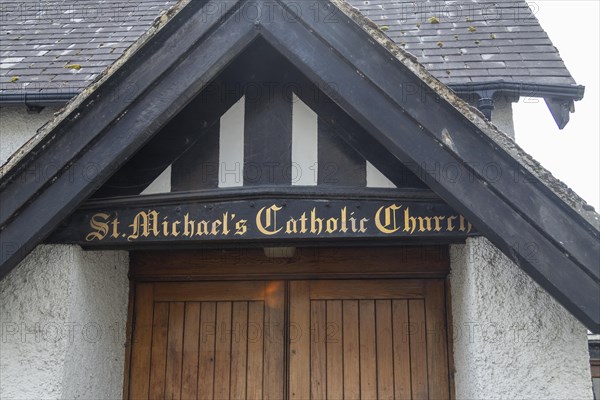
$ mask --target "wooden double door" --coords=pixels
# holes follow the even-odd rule
[[[135,287],[135,300],[128,389],[129,399],[317,399],[449,399],[448,359],[444,281],[439,279],[328,280],[296,280],[138,283]]]

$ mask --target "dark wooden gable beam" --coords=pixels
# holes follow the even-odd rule
[[[0,181],[1,227],[0,277],[4,276],[80,204],[89,197],[164,125],[181,110],[244,48],[259,34],[250,21],[235,14],[246,12],[245,3],[230,13],[203,12],[202,7],[208,2],[191,2],[162,30],[142,49],[126,62],[125,66],[102,85],[73,116],[63,121],[53,132],[52,138],[45,141],[13,170]],[[31,171],[44,171],[54,165],[59,172],[55,175],[41,174],[32,175]],[[238,2],[221,2],[230,9]],[[122,95],[126,87],[130,90],[127,96]]]
[[[289,168],[292,162],[292,111],[293,107],[291,87],[282,86],[281,82],[286,82],[287,71],[280,69],[276,62],[271,62],[268,52],[265,52],[264,45],[253,48],[253,55],[247,62],[249,68],[254,72],[255,81],[260,89],[256,95],[247,95],[245,101],[244,130],[244,166],[243,186],[285,185],[291,185],[291,176]],[[268,61],[272,65],[265,65]]]
[[[321,185],[334,185],[345,186],[356,185],[364,187],[367,186],[366,175],[366,162],[364,157],[350,146],[346,142],[323,117],[318,117],[318,182]]]
[[[419,176],[427,178],[425,182],[454,208],[463,214],[482,232],[586,325],[596,331],[600,328],[600,267],[597,262],[599,253],[598,232],[580,216],[540,182],[451,105],[439,97],[382,46],[373,46],[373,38],[339,11],[330,24],[310,18],[313,5],[295,2],[287,8],[288,0],[280,0],[287,10],[264,23],[263,34],[275,48],[283,54],[307,76],[324,87],[329,86],[334,100],[393,154]],[[304,24],[304,29],[293,29],[293,34],[288,33],[292,24],[277,16],[296,14],[295,28]],[[499,169],[500,174],[492,178],[481,169],[490,164]],[[325,10],[333,6],[324,1],[318,3]],[[445,177],[444,169],[452,168],[455,173]],[[516,170],[518,179],[510,172]]]

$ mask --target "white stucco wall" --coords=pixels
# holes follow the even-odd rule
[[[58,109],[54,107],[46,107],[40,113],[32,112],[28,112],[25,106],[17,107],[0,107],[0,165],[4,164],[12,154],[34,135],[38,129],[51,119],[53,115]]]
[[[128,295],[128,254],[124,252],[85,252],[77,246],[40,245],[25,260],[0,282],[0,399],[121,399],[122,392]]]
[[[591,379],[586,328],[553,299],[517,266],[492,245],[486,238],[469,238],[465,245],[451,246],[451,287],[454,340],[453,344],[454,354],[456,393],[457,399],[542,399],[565,400],[592,399]]]
[[[512,100],[504,96],[500,95],[494,97],[494,108],[492,112],[492,122],[499,129],[510,137],[515,139],[515,130],[514,125],[512,104]]]
[[[68,318],[69,308],[70,275],[72,268],[72,254],[68,248],[62,248],[41,246],[7,276],[0,284],[0,323],[1,327],[0,350],[0,398],[5,399],[32,398],[60,399],[62,395],[62,367],[65,357],[65,343],[55,333],[55,326],[63,327]]]

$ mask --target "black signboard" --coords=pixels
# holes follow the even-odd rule
[[[110,206],[77,211],[51,238],[50,242],[75,243],[87,246],[105,245],[114,246],[133,244],[214,242],[233,241],[237,242],[262,240],[279,241],[360,239],[377,238],[416,238],[463,239],[474,232],[472,225],[443,202],[433,202],[363,199],[359,200],[279,199],[270,199],[230,201],[196,202],[150,206]]]

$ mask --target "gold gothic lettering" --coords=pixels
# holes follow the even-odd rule
[[[141,210],[134,213],[115,215],[105,212],[99,212],[89,216],[89,230],[85,237],[85,241],[117,241],[162,240],[166,239],[179,240],[223,239],[230,238],[288,237],[304,238],[333,236],[337,237],[352,236],[415,236],[445,234],[470,234],[473,227],[461,214],[435,214],[432,208],[414,202],[410,205],[402,204],[388,204],[375,207],[367,207],[367,211],[363,211],[359,205],[334,208],[327,202],[319,202],[307,209],[296,207],[291,211],[289,205],[274,203],[261,207],[252,215],[248,215],[248,211],[242,212],[242,205],[234,211],[230,210],[212,214],[203,210],[202,214],[208,213],[211,218],[199,218],[189,209],[184,212],[169,210]]]

